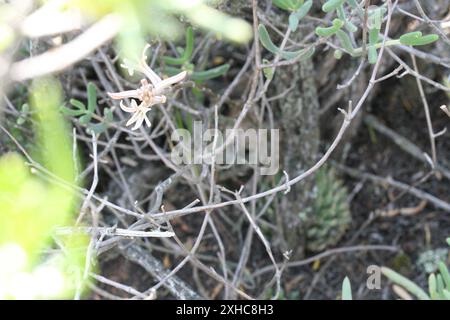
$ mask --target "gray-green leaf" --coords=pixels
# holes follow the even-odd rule
[[[312,0],[309,0],[302,4],[299,9],[290,14],[289,19],[289,26],[292,31],[296,31],[298,27],[299,21],[305,17],[309,12],[312,6]]]
[[[421,300],[430,300],[430,298],[427,293],[416,284],[410,280],[394,271],[386,267],[382,267],[381,272],[388,278],[395,283],[401,286],[407,290]]]
[[[351,285],[349,280],[348,277],[345,277],[342,284],[342,300],[352,300],[352,296]]]

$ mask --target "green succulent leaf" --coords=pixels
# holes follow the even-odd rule
[[[81,109],[76,110],[68,108],[63,105],[59,109],[64,115],[71,116],[78,116],[82,115],[86,113],[86,110],[83,109],[79,110]],[[72,100],[74,100],[75,99],[71,99],[70,101],[72,104]]]
[[[435,274],[430,274],[429,278],[428,279],[429,292],[431,299],[435,300],[438,299],[437,286],[437,282]]]
[[[299,9],[291,13],[289,17],[289,26],[291,30],[295,32],[297,30],[299,22],[302,19],[308,14],[311,8],[313,3],[312,0],[307,1],[301,5]]]
[[[267,68],[263,68],[263,73],[266,78],[266,79],[271,80],[273,79],[274,72],[274,68],[270,68],[271,67]],[[268,64],[271,62],[266,59],[264,59],[262,60],[263,64]]]
[[[387,10],[384,6],[376,7],[377,8],[370,10],[370,11],[368,19],[368,23],[369,29],[374,29],[381,30],[381,28],[384,16]]]
[[[342,300],[352,300],[352,294],[350,280],[347,278],[349,277],[345,277],[342,284]]]
[[[168,76],[172,76],[177,74],[183,71],[183,69],[177,67],[169,66],[165,66],[164,71]]]
[[[189,71],[189,75],[190,79],[197,81],[200,81],[212,79],[223,75],[227,72],[230,66],[229,64],[223,64],[223,65],[203,71]],[[184,70],[176,67],[168,66],[166,66],[164,70],[170,76],[174,75],[183,71]]]
[[[349,32],[354,33],[358,31],[358,27],[353,24],[350,20],[345,20],[345,27]]]
[[[445,284],[446,288],[450,290],[450,274],[448,269],[444,262],[440,261],[438,267],[441,275]]]
[[[295,59],[301,56],[305,56],[303,57],[306,58],[311,55],[314,51],[311,52],[311,49],[304,49],[297,51],[290,52],[279,49],[272,41],[264,25],[260,24],[258,28],[258,30],[259,38],[263,46],[269,51],[274,54],[278,54],[279,55],[283,58],[287,60]]]
[[[297,58],[304,55],[306,52],[303,48],[302,50],[290,52],[284,51],[280,51],[280,56],[285,59],[288,60],[296,59]],[[311,52],[310,50],[309,52]]]
[[[420,46],[430,44],[438,40],[439,36],[436,34],[431,34],[423,36],[421,31],[418,31],[405,34],[400,37],[400,43],[404,45],[415,46]]]
[[[288,11],[294,11],[296,10],[302,5],[303,1],[304,0],[273,0],[272,3],[279,8]]]
[[[81,101],[74,99],[70,99],[69,101],[71,105],[72,105],[79,110],[83,112],[83,113],[87,111],[86,106]]]
[[[194,35],[192,27],[189,26],[186,30],[186,46],[181,57],[177,58],[165,56],[164,55],[163,60],[166,64],[175,65],[182,65],[190,60],[191,57],[193,52],[194,42]]]
[[[111,109],[109,108],[105,108],[104,111],[104,115],[105,121],[110,122],[114,121],[113,120],[113,113]]]
[[[307,1],[303,3],[299,9],[297,10],[296,14],[298,15],[299,19],[300,20],[306,16],[309,12],[313,4],[313,1],[311,0],[307,0]]]
[[[375,64],[378,58],[378,54],[376,48],[371,46],[371,47],[368,48],[368,60],[370,64]]]
[[[377,50],[375,46],[377,44],[379,35],[379,29],[374,28],[369,30],[369,40],[368,57],[369,63],[374,64],[376,63],[378,57]]]
[[[442,293],[445,299],[446,300],[450,300],[450,291],[446,289],[444,289]]]
[[[101,123],[91,124],[88,126],[88,130],[91,131],[96,134],[100,134],[107,130],[107,124],[100,122]]]
[[[260,24],[258,27],[258,30],[259,38],[263,46],[269,51],[275,54],[277,54],[280,50],[272,41],[264,25]]]
[[[337,14],[339,18],[339,19],[343,20],[345,24],[345,28],[350,32],[353,33],[357,31],[358,29],[346,16],[344,8],[344,6],[342,5],[337,8]]]
[[[334,34],[340,30],[344,24],[344,21],[340,19],[334,19],[333,21],[333,25],[329,27],[318,27],[315,29],[315,33],[319,36],[324,37],[328,37]]]
[[[420,287],[410,280],[394,271],[386,267],[382,267],[381,272],[388,278],[395,283],[401,286],[421,300],[430,300],[430,298],[426,292],[420,288]]]
[[[92,115],[90,113],[86,113],[88,114],[85,114],[79,118],[79,120],[80,124],[84,125],[88,125],[92,118]]]
[[[415,31],[417,32],[413,32],[407,33],[401,36],[400,39],[401,44],[408,45],[416,40],[421,38],[423,34],[419,31]]]
[[[296,13],[291,13],[289,16],[289,28],[293,31],[295,32],[297,30],[299,22],[299,20],[295,14]]]
[[[376,29],[374,28],[369,30],[369,44],[372,45],[376,45],[377,41],[378,43],[379,35],[379,29]]]
[[[88,101],[88,110],[86,110],[90,113],[94,113],[96,108],[97,108],[97,96],[96,89],[95,85],[91,82],[89,82],[87,87]]]
[[[191,79],[196,80],[207,80],[219,77],[223,75],[229,70],[230,66],[229,64],[223,64],[223,65],[203,71],[194,71],[190,76]]]
[[[436,34],[431,34],[422,37],[416,41],[415,41],[413,45],[415,46],[419,46],[426,45],[436,42],[439,38],[440,37]]]
[[[277,7],[281,9],[289,11],[290,9],[290,1],[286,0],[273,0],[272,3]]]
[[[346,51],[352,55],[354,54],[354,49],[350,38],[348,34],[342,30],[338,30],[336,33],[337,36],[342,46]]]
[[[343,54],[344,53],[340,50],[335,50],[334,53],[334,57],[339,60],[342,58]]]
[[[444,296],[443,291],[445,288],[444,282],[441,275],[439,274],[437,274],[436,278],[437,288],[437,292],[439,296],[439,299],[445,300],[445,294]]]
[[[322,11],[328,13],[335,10],[345,2],[347,0],[328,0],[322,7]]]

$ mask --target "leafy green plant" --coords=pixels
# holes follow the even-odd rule
[[[396,284],[402,287],[421,300],[450,300],[450,273],[447,266],[443,260],[438,263],[438,268],[439,272],[430,274],[428,280],[428,293],[412,281],[393,270],[386,267],[382,267],[381,270],[382,274]],[[448,238],[447,242],[450,246],[450,238]]]
[[[203,81],[219,77],[225,74],[228,70],[230,66],[229,64],[224,64],[207,70],[197,71],[194,70],[195,66],[191,61],[193,51],[194,41],[194,33],[192,27],[188,27],[186,30],[186,44],[185,48],[181,50],[181,56],[177,58],[166,56],[162,57],[163,62],[169,66],[165,66],[165,71],[171,76],[179,73],[183,71],[187,71],[191,80],[198,81]],[[176,66],[182,66],[180,67],[174,67]]]
[[[421,269],[422,270],[428,274],[435,272],[438,270],[438,266],[441,261],[445,261],[448,256],[449,250],[446,248],[436,248],[438,249],[433,249],[427,250],[421,253],[418,258],[417,260],[417,264]]]
[[[316,180],[314,202],[309,210],[301,214],[301,219],[305,222],[306,236],[306,246],[308,250],[315,251],[320,251],[331,245],[336,244],[345,232],[351,221],[351,214],[347,199],[348,194],[346,189],[336,175],[333,169],[329,167],[323,167],[317,173],[315,178]]]
[[[0,158],[0,236],[0,299],[69,298],[79,288],[83,287],[78,276],[84,265],[84,254],[87,248],[87,238],[83,235],[75,235],[60,239],[59,243],[63,250],[43,255],[42,252],[52,246],[52,232],[55,227],[70,224],[73,220],[72,215],[77,204],[77,198],[72,188],[61,187],[61,183],[75,185],[75,175],[72,151],[67,128],[57,109],[61,102],[61,91],[57,82],[51,79],[43,79],[33,82],[30,105],[34,112],[36,127],[37,144],[40,151],[38,156],[47,171],[47,176],[60,181],[59,184],[41,178],[28,168],[23,158],[15,153],[6,154]]]
[[[95,85],[91,82],[89,82],[87,88],[87,106],[82,102],[76,99],[70,99],[70,104],[76,109],[73,109],[63,106],[60,107],[61,112],[65,115],[76,117],[79,117],[80,124],[87,126],[90,131],[91,129],[94,133],[99,134],[105,131],[110,123],[113,121],[113,114],[111,109],[107,108],[104,109],[104,116],[103,121],[96,123],[91,122],[97,108],[97,94]]]
[[[356,33],[361,26],[356,25],[350,18],[356,15],[360,17],[360,25],[364,19],[364,11],[356,0],[328,0],[322,6],[322,11],[326,13],[332,13],[335,15],[331,26],[318,26],[315,30],[316,35],[320,38],[329,38],[335,36],[340,44],[341,48],[335,51],[335,55],[336,59],[341,59],[344,52],[354,57],[361,57],[364,51],[363,46],[355,47],[354,42],[349,34]],[[371,6],[369,10],[368,23],[368,44],[365,45],[369,63],[373,64],[377,61],[378,55],[378,51],[383,45],[383,39],[380,34],[381,28],[387,12],[386,4],[378,6]],[[289,0],[280,0],[273,2],[275,6],[290,12],[289,19],[289,27],[292,32],[297,31],[299,23],[310,11],[313,1]],[[272,41],[267,30],[263,25],[259,25],[258,30],[260,41],[264,48],[274,54],[278,54],[282,58],[287,60],[307,58],[314,54],[314,44],[306,49],[291,52],[283,50]],[[398,39],[388,40],[384,42],[385,47],[402,45],[417,46],[428,45],[438,40],[439,36],[435,34],[423,35],[420,31],[404,34]]]

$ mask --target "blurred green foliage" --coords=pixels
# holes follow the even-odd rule
[[[191,0],[105,0],[100,1],[84,0],[70,0],[71,4],[80,8],[87,14],[93,18],[97,19],[107,14],[113,13],[121,16],[123,20],[122,29],[118,38],[119,46],[125,57],[130,58],[137,52],[141,52],[145,44],[145,36],[149,34],[167,39],[175,39],[181,36],[183,28],[177,16],[185,17],[190,23],[206,30],[213,31],[229,40],[240,43],[246,43],[252,36],[252,30],[249,24],[241,19],[233,18],[217,10],[206,4],[213,4],[215,1]]]
[[[22,157],[17,154],[11,153],[0,158],[0,255],[2,262],[0,268],[0,298],[30,298],[69,297],[80,284],[75,280],[81,278],[72,271],[83,268],[88,237],[78,235],[70,236],[60,241],[64,248],[64,252],[44,257],[42,253],[52,245],[52,232],[56,226],[63,226],[72,222],[72,215],[77,204],[76,197],[73,189],[61,186],[64,184],[75,184],[75,175],[71,143],[66,125],[58,111],[61,100],[61,90],[58,82],[49,78],[34,81],[31,87],[30,107],[34,108],[36,141],[40,151],[38,155],[49,179],[43,179],[37,176],[35,168],[31,170]]]

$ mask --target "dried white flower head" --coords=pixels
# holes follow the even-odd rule
[[[144,48],[143,53],[138,65],[132,67],[127,61],[121,66],[127,68],[130,75],[132,75],[135,70],[144,74],[148,79],[141,79],[141,85],[138,89],[125,91],[114,93],[107,93],[111,98],[120,100],[120,106],[122,110],[133,114],[126,124],[126,126],[132,125],[134,123],[132,130],[138,129],[145,122],[149,128],[151,124],[146,114],[150,111],[152,106],[156,104],[165,103],[166,101],[165,91],[172,85],[183,80],[186,76],[187,72],[185,71],[166,79],[162,80],[146,63],[147,57],[145,53],[150,46],[148,45]],[[131,103],[131,106],[127,107],[122,100],[128,98],[137,99],[141,101],[139,105],[134,99]]]

